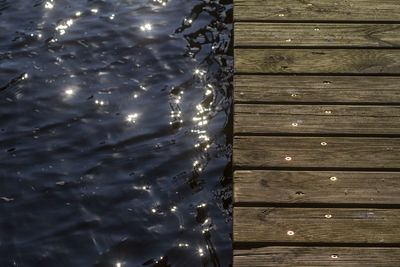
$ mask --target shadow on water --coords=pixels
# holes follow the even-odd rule
[[[232,208],[232,120],[230,114],[232,103],[233,58],[232,35],[232,0],[81,0],[77,1],[57,0],[0,0],[0,266],[230,266],[232,258],[231,232]]]

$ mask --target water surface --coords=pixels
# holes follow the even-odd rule
[[[0,266],[206,266],[229,266],[231,262],[231,128],[230,115],[232,84],[231,28],[232,8],[230,1],[184,0],[75,0],[0,0]]]

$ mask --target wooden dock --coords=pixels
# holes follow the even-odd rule
[[[234,175],[234,267],[289,266],[363,266],[400,267],[400,0],[234,0],[234,149],[233,153]]]

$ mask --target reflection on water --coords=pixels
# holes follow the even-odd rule
[[[232,83],[231,29],[232,5],[228,0],[131,0],[111,1],[21,0],[0,0],[0,266],[229,266],[231,262],[231,135],[230,115]]]
[[[142,31],[150,31],[152,28],[151,24],[147,23],[145,24],[140,27]]]

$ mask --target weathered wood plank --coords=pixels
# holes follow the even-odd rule
[[[375,134],[400,134],[400,106],[359,106],[337,105],[279,105],[257,104],[236,104],[234,114],[234,133],[281,134],[281,133],[292,134]]]
[[[330,23],[326,24],[316,23],[249,23],[237,22],[234,28],[234,42],[235,46],[304,46],[308,47],[312,46],[341,47],[400,47],[400,24],[334,24]]]
[[[400,77],[380,76],[376,77],[362,76],[364,77],[344,76],[306,76],[268,75],[264,76],[258,75],[235,75],[234,80],[234,98],[235,102],[243,102],[247,101],[256,102],[300,102],[353,103],[400,103]]]
[[[348,73],[355,74],[400,74],[400,50],[392,49],[379,50],[373,49],[363,49],[359,50],[355,49],[243,49],[239,48],[235,50],[235,57],[234,66],[235,72],[244,73],[333,73],[344,74]]]
[[[375,267],[379,266],[390,267],[398,267],[400,262],[400,248],[370,247],[292,247],[270,246],[268,247],[240,250],[234,250],[234,267],[291,267],[295,266],[322,267],[328,266],[365,267]]]
[[[334,1],[328,0],[301,0],[297,1],[289,0],[272,1],[266,0],[234,0],[234,20],[310,20],[325,21],[329,20],[348,21],[396,21],[400,20],[400,2],[397,0],[380,0],[379,2],[372,0],[338,0]]]
[[[366,137],[362,138],[350,137],[285,137],[263,136],[237,136],[233,138],[235,150],[233,154],[233,163],[238,167],[320,167],[343,168],[400,168],[400,138],[374,138]]]
[[[239,169],[234,172],[234,203],[303,204],[325,204],[338,205],[387,205],[400,204],[400,138],[394,137],[400,134],[400,77],[388,77],[400,74],[400,49],[400,30],[400,2],[396,0],[383,0],[378,2],[370,0],[282,0],[278,2],[263,0],[234,0],[235,40],[235,92],[234,134],[253,134],[253,136],[234,136],[233,165]],[[341,246],[348,244],[387,244],[397,247],[400,243],[400,209],[342,208],[282,208],[234,207],[234,242],[247,242],[329,244]],[[399,266],[400,248],[314,247],[269,247],[234,252],[234,266]],[[390,135],[385,137],[331,137],[332,135]],[[320,135],[319,137],[271,136],[283,134]],[[294,76],[275,74],[319,74],[324,76]],[[263,168],[276,170],[239,170],[244,169]],[[241,74],[272,74],[276,75],[237,75]],[[312,168],[320,168],[325,171],[311,171]],[[371,77],[366,74],[387,75]]]
[[[354,172],[332,171],[287,171],[265,170],[257,170],[243,171],[239,170],[234,172],[234,202],[239,203],[304,203],[345,204],[400,204],[400,172]]]
[[[394,209],[353,209],[331,208],[265,208],[243,207],[235,207],[233,214],[234,226],[233,230],[234,242],[270,242],[274,243],[279,242],[338,243],[389,244],[396,244],[400,243],[400,232],[398,229],[400,225],[400,210]]]

